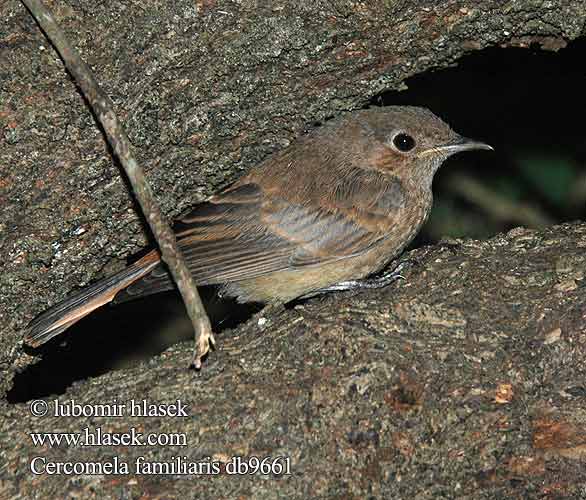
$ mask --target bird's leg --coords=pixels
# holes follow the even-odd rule
[[[405,260],[378,276],[356,280],[343,281],[335,284],[315,291],[303,297],[304,298],[336,291],[347,291],[367,289],[376,289],[385,287],[399,279],[406,279],[401,274],[402,270],[415,261],[409,260]]]

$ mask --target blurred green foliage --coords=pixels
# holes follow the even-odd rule
[[[519,157],[517,161],[520,171],[523,175],[523,180],[528,184],[535,188],[542,197],[560,209],[560,211],[571,211],[572,200],[570,194],[572,193],[573,185],[579,178],[579,167],[571,157],[558,156],[536,155],[532,152],[528,152],[525,156]]]

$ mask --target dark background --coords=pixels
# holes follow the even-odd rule
[[[479,152],[461,154],[448,160],[436,176],[434,184],[434,206],[430,219],[411,247],[432,244],[445,237],[467,237],[483,239],[517,226],[537,227],[584,218],[586,210],[586,146],[584,140],[583,112],[586,107],[586,71],[582,64],[586,41],[580,40],[557,52],[547,52],[534,48],[487,49],[462,58],[455,67],[418,76],[406,81],[407,90],[382,94],[373,98],[370,105],[410,104],[428,107],[463,135],[487,142],[495,148],[495,153]],[[20,401],[62,391],[75,380],[97,375],[160,352],[170,345],[191,336],[191,329],[178,296],[172,292],[115,307],[107,307],[82,321],[68,332],[42,348],[52,353],[19,375],[10,396],[11,401]],[[212,289],[204,292],[217,331],[232,326],[258,309],[237,307],[234,303],[220,303]]]
[[[586,107],[586,71],[579,61],[586,48],[586,44],[582,39],[555,53],[531,49],[490,49],[462,58],[455,68],[425,74],[407,81],[409,89],[400,93],[388,93],[376,100],[384,104],[413,104],[427,107],[446,120],[460,134],[488,142],[496,149],[493,154],[469,153],[451,158],[437,174],[434,186],[435,199],[433,212],[417,243],[434,243],[443,236],[485,238],[517,226],[536,228],[564,221],[581,219],[585,216],[586,192],[586,149],[583,111]]]

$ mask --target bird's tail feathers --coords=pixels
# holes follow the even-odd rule
[[[41,314],[29,324],[25,333],[24,342],[33,347],[38,347],[64,331],[72,325],[96,309],[113,300],[116,294],[148,273],[160,262],[158,253],[153,251],[113,276],[107,277],[73,294]]]

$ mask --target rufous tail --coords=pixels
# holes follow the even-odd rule
[[[114,275],[103,279],[73,294],[44,312],[29,324],[25,333],[24,340],[30,346],[37,347],[47,342],[96,309],[113,300],[116,294],[147,274],[161,261],[157,251],[152,251],[141,259]]]

